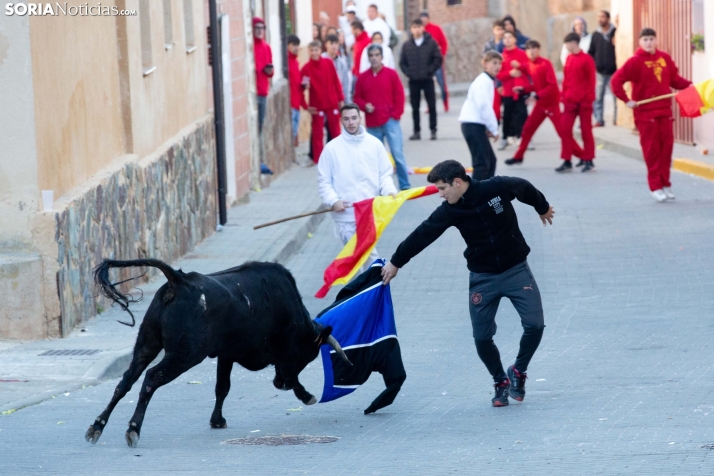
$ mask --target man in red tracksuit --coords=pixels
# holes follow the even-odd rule
[[[673,133],[671,99],[667,98],[642,105],[637,105],[637,101],[671,93],[671,88],[682,90],[686,88],[692,83],[678,74],[678,69],[669,54],[657,49],[656,32],[650,28],[645,28],[640,32],[639,47],[635,53],[611,78],[612,93],[619,99],[625,102],[628,107],[633,108],[635,123],[640,135],[640,142],[648,172],[648,183],[653,196],[659,203],[676,198],[671,190],[670,173],[674,140]],[[631,82],[632,93],[629,99],[623,88],[624,82]]]
[[[341,134],[339,108],[343,105],[344,97],[341,84],[337,75],[336,69],[331,59],[322,57],[322,45],[320,41],[313,41],[308,45],[310,58],[301,70],[302,84],[309,84],[309,106],[302,97],[302,105],[312,116],[312,128],[311,139],[313,158],[314,163],[317,163],[324,147],[324,128],[326,120],[330,136],[336,138]]]
[[[524,124],[528,116],[527,108],[525,101],[527,95],[526,91],[530,85],[528,74],[528,58],[523,50],[519,49],[516,45],[516,36],[511,32],[505,32],[503,38],[504,46],[502,68],[497,77],[501,84],[502,91],[500,92],[503,106],[503,133],[498,147],[499,151],[504,149],[508,146],[507,138],[520,138]]]
[[[425,31],[430,34],[439,46],[443,60],[442,66],[436,71],[435,76],[440,88],[442,92],[442,98],[445,112],[449,112],[449,96],[445,73],[445,64],[448,47],[448,42],[442,28],[438,25],[430,21],[429,13],[426,10],[421,12],[420,17],[424,25]]]
[[[596,69],[593,58],[588,54],[580,49],[579,43],[582,38],[576,33],[569,33],[565,38],[564,43],[569,53],[564,68],[564,76],[562,88],[562,95],[564,106],[561,125],[562,131],[562,154],[563,164],[555,169],[558,173],[572,170],[571,158],[574,154],[573,145],[575,141],[573,137],[573,128],[576,118],[580,118],[580,124],[583,141],[583,147],[581,159],[582,172],[588,172],[594,168],[595,146],[592,128],[593,103],[595,99]]]
[[[267,105],[267,97],[269,93],[269,79],[273,76],[274,72],[272,61],[272,52],[270,47],[265,38],[266,27],[263,19],[255,16],[252,21],[254,40],[254,56],[256,76],[256,84],[258,108],[258,120],[259,134],[262,133],[262,128],[265,117]]]
[[[530,39],[526,43],[526,53],[530,60],[528,64],[529,75],[532,81],[530,88],[532,95],[527,99],[527,103],[535,105],[524,125],[520,145],[513,157],[504,161],[508,165],[522,164],[524,155],[531,140],[536,131],[545,119],[549,118],[554,126],[561,140],[561,157],[564,157],[564,142],[569,138],[563,134],[560,107],[560,93],[554,69],[550,61],[540,56],[540,45],[538,41]],[[579,158],[582,156],[582,149],[573,139],[571,145],[572,154]]]
[[[358,20],[354,20],[351,25],[352,32],[355,38],[355,42],[353,46],[353,64],[352,73],[354,78],[353,81],[353,91],[354,89],[354,85],[360,73],[360,66],[363,50],[371,44],[371,39],[365,30],[362,22]]]
[[[291,111],[291,121],[294,146],[298,147],[298,138],[297,138],[299,126],[301,102],[304,101],[303,87],[301,82],[300,69],[297,55],[298,55],[300,40],[298,36],[290,34],[287,39],[288,59],[288,66],[290,93]]]

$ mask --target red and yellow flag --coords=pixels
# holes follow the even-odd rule
[[[706,113],[709,109],[714,108],[714,79],[711,79],[692,85],[676,94],[675,98],[680,108],[680,114],[684,117],[698,117]]]
[[[353,204],[356,222],[356,233],[345,246],[335,259],[327,268],[324,273],[324,286],[316,293],[315,297],[324,298],[333,285],[346,284],[357,274],[360,268],[368,258],[384,230],[391,221],[399,209],[406,200],[410,200],[437,193],[438,191],[434,185],[414,188],[400,192],[393,198],[389,196],[381,196],[357,202]]]

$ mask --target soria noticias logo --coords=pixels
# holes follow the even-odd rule
[[[5,6],[5,14],[8,16],[96,16],[136,16],[136,10],[121,10],[116,6],[109,6],[99,3],[93,4],[87,3],[76,5],[71,5],[66,2],[46,2],[42,3],[7,3]]]

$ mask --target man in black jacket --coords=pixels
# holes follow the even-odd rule
[[[491,402],[495,407],[508,406],[508,396],[521,402],[525,395],[525,383],[527,367],[539,344],[545,327],[540,292],[526,260],[530,250],[518,226],[517,217],[511,202],[515,199],[534,207],[544,225],[552,222],[554,211],[541,192],[525,179],[499,176],[483,181],[474,181],[468,177],[463,166],[455,160],[447,160],[436,165],[426,179],[435,184],[445,201],[415,230],[400,244],[390,261],[383,267],[382,274],[385,285],[397,275],[398,270],[445,232],[450,227],[455,225],[468,245],[464,253],[470,273],[469,307],[477,353],[494,379],[495,395]],[[495,317],[501,297],[509,298],[519,314],[524,331],[520,343],[520,348],[515,364],[504,371],[498,349],[493,341],[496,330]]]
[[[409,79],[410,98],[414,129],[414,133],[409,140],[420,140],[420,120],[419,109],[421,97],[422,89],[429,109],[429,122],[431,133],[431,140],[436,140],[437,122],[435,91],[433,79],[435,73],[442,65],[442,56],[438,45],[429,33],[425,33],[423,22],[419,19],[415,19],[411,25],[412,38],[403,45],[399,63],[400,69]]]
[[[588,53],[595,60],[597,75],[596,98],[593,107],[594,114],[596,121],[595,127],[600,127],[604,126],[604,119],[603,115],[604,107],[604,98],[605,92],[609,87],[610,80],[617,68],[615,51],[614,38],[616,28],[610,21],[610,13],[602,9],[598,15],[599,28],[593,32]],[[616,124],[617,110],[617,101],[614,97],[614,121]]]

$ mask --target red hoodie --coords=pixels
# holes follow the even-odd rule
[[[514,46],[512,50],[504,49],[502,56],[503,56],[502,68],[496,78],[502,82],[503,92],[502,96],[506,97],[511,96],[516,100],[519,94],[512,89],[519,86],[526,91],[530,89],[530,81],[528,75],[528,66],[529,60],[524,51]],[[512,69],[510,62],[514,60],[518,61],[521,65],[517,69],[521,71],[522,75],[517,78],[509,76]]]
[[[568,54],[564,68],[564,77],[562,87],[562,95],[564,103],[588,103],[592,104],[595,99],[596,77],[596,68],[593,58],[588,54],[581,50],[578,54]]]
[[[304,102],[304,97],[298,60],[296,55],[291,52],[288,52],[288,67],[289,77],[290,95],[291,109],[299,109]]]
[[[448,42],[445,36],[441,27],[434,23],[431,22],[424,27],[426,32],[430,33],[433,38],[439,46],[442,54],[442,56],[446,56],[448,48]]]
[[[256,74],[256,87],[258,96],[267,96],[269,92],[269,78],[273,76],[273,74],[268,75],[263,70],[265,66],[272,63],[272,52],[270,47],[266,41],[254,37],[254,55]],[[253,20],[253,27],[260,23],[265,24],[261,18],[255,17]]]
[[[358,76],[360,74],[359,72],[362,53],[365,48],[370,45],[371,41],[369,35],[364,31],[355,38],[355,42],[353,46],[353,50],[354,54],[353,59],[353,65],[352,72],[354,76]]]
[[[678,75],[678,68],[668,54],[657,49],[654,54],[650,54],[639,47],[633,56],[619,69],[615,72],[611,79],[611,86],[613,94],[619,99],[625,102],[630,100],[623,88],[625,82],[631,82],[632,93],[630,99],[636,101],[671,93],[671,88],[680,90],[688,87],[692,82]],[[672,114],[671,105],[671,99],[664,99],[639,106],[633,109],[636,117],[651,117],[668,116]]]
[[[387,67],[384,67],[375,75],[371,68],[361,74],[356,83],[354,96],[353,100],[365,113],[367,127],[379,127],[385,124],[392,118],[398,122],[404,111],[405,97],[404,88],[396,71]],[[366,103],[371,103],[375,108],[373,112],[366,113]]]
[[[543,57],[539,57],[528,63],[528,68],[529,74],[533,83],[530,90],[534,91],[538,97],[538,102],[541,106],[546,108],[559,105],[560,99],[560,94],[556,77],[553,67],[550,61]]]
[[[301,77],[310,77],[309,102],[309,106],[314,107],[319,111],[327,111],[338,108],[339,102],[343,101],[344,97],[341,84],[338,78],[335,67],[331,59],[321,57],[317,60],[310,59],[303,67],[301,71]]]

